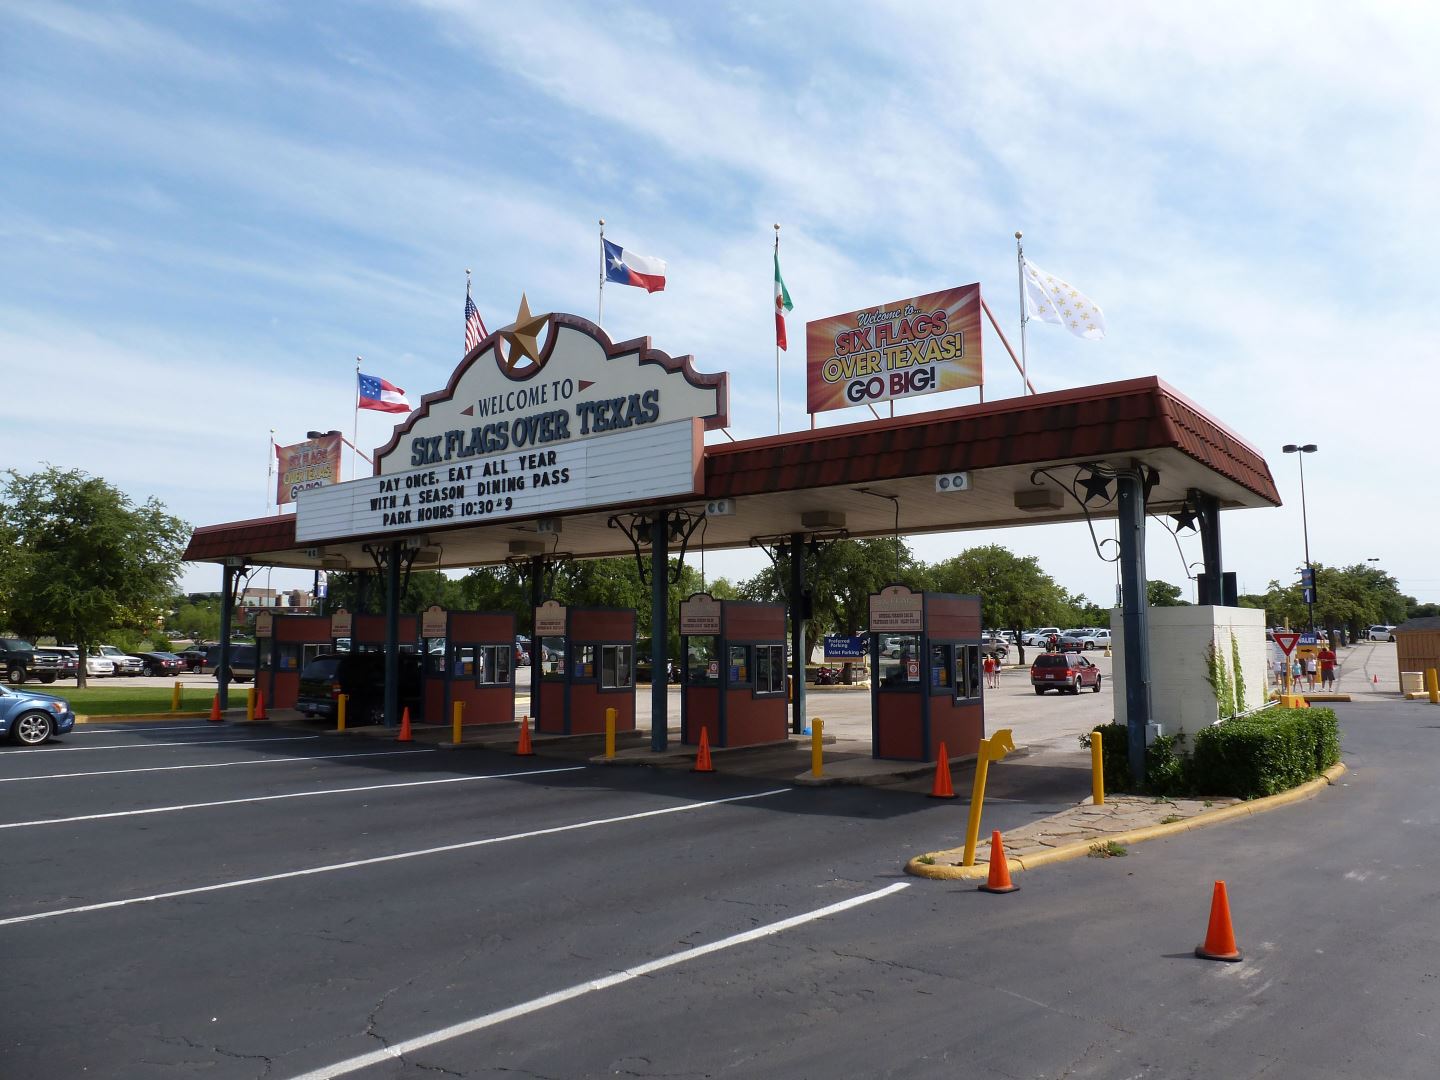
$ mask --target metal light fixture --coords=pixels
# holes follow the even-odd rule
[[[1315,631],[1314,604],[1315,591],[1313,570],[1308,545],[1308,515],[1306,503],[1303,462],[1305,454],[1317,452],[1317,444],[1286,444],[1281,448],[1284,454],[1299,454],[1302,503],[1302,527],[1304,539],[1305,563],[1311,582],[1308,590],[1307,605],[1309,613],[1309,631],[1313,635]]]

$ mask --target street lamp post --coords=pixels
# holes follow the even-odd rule
[[[1317,444],[1287,444],[1282,447],[1283,452],[1287,454],[1295,453],[1299,455],[1302,502],[1302,527],[1304,538],[1304,546],[1305,564],[1310,582],[1307,594],[1307,604],[1309,615],[1309,630],[1312,636],[1315,632],[1314,604],[1315,588],[1313,566],[1311,562],[1308,544],[1308,516],[1306,504],[1303,463],[1305,454],[1317,452]]]

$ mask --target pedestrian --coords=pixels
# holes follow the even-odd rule
[[[1316,680],[1317,664],[1314,654],[1305,658],[1305,672],[1308,690],[1312,692],[1316,689]]]
[[[991,684],[994,660],[993,657],[987,654],[982,659],[982,666],[984,678],[984,685],[986,689],[990,688]]]
[[[1318,655],[1321,677],[1322,689],[1333,692],[1335,688],[1335,671],[1337,664],[1337,657],[1328,641]]]
[[[1303,674],[1303,664],[1299,657],[1295,657],[1290,664],[1291,688],[1292,693],[1299,691],[1301,681]]]
[[[1272,679],[1275,686],[1279,688],[1283,688],[1285,677],[1285,660],[1281,657],[1274,660],[1271,666],[1272,672]]]

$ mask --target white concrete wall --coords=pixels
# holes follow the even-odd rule
[[[1149,607],[1152,721],[1161,724],[1164,734],[1192,733],[1216,720],[1218,714],[1214,693],[1207,679],[1206,645],[1213,643],[1224,658],[1228,669],[1233,669],[1231,634],[1238,644],[1245,685],[1245,701],[1241,709],[1254,709],[1264,702],[1268,688],[1266,664],[1265,611],[1257,609],[1208,606]],[[1118,608],[1111,612],[1114,653],[1111,683],[1117,721],[1125,722],[1124,635],[1122,613]],[[1187,740],[1182,749],[1188,752],[1191,748]]]

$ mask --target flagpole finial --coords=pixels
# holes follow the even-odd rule
[[[1022,231],[1017,230],[1014,235],[1017,240],[1022,239]]]
[[[605,220],[601,217],[598,221],[599,225],[603,228],[605,224]]]
[[[467,277],[470,276],[472,272],[470,268],[465,268],[465,272],[467,275]]]
[[[774,227],[774,228],[777,233],[780,229],[780,224],[775,222]]]

